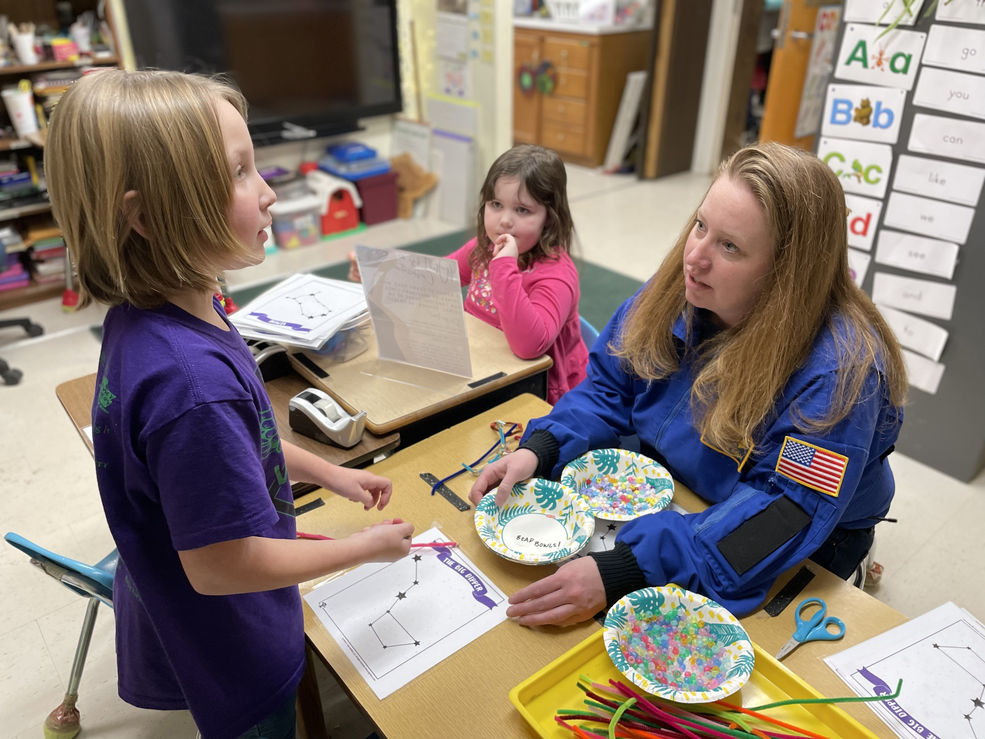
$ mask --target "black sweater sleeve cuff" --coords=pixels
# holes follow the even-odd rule
[[[542,429],[537,429],[530,436],[519,448],[529,449],[535,453],[538,458],[539,464],[534,476],[538,477],[549,478],[558,461],[560,453],[558,441],[549,431]]]
[[[625,595],[648,586],[643,573],[631,548],[623,542],[617,542],[612,550],[601,552],[595,552],[588,555],[596,561],[605,589],[607,609]]]

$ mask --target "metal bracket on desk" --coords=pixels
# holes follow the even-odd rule
[[[471,506],[445,485],[443,484],[437,487],[436,492],[446,499],[460,511],[467,511],[471,509]],[[428,485],[432,487],[439,482],[439,478],[429,473],[420,473],[421,479],[425,481]]]

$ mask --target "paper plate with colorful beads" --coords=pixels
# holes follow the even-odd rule
[[[494,490],[484,496],[476,508],[474,519],[476,530],[487,547],[504,558],[523,564],[533,565],[555,563],[573,556],[586,546],[594,532],[594,519],[585,502],[570,490],[550,480],[535,479],[515,484],[503,507],[496,506]]]
[[[673,480],[669,472],[657,462],[638,453],[619,449],[601,449],[591,451],[569,463],[563,470],[561,484],[575,491],[585,499],[595,517],[612,521],[629,521],[644,515],[662,510],[670,504],[674,490]]]
[[[681,703],[703,703],[718,700],[737,692],[749,679],[754,667],[754,650],[746,632],[730,612],[714,601],[676,586],[664,586],[635,591],[616,602],[609,611],[605,621],[604,642],[608,654],[617,668],[636,685],[651,694]]]

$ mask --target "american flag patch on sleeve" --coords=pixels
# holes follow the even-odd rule
[[[794,481],[830,496],[837,497],[847,468],[848,458],[844,456],[787,436],[784,441],[775,470]]]

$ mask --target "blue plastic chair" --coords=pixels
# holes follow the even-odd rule
[[[594,328],[584,317],[580,317],[580,325],[582,338],[587,348],[590,350],[595,341],[599,336],[599,331]]]
[[[4,538],[9,544],[29,556],[32,563],[64,586],[88,600],[88,605],[74,659],[67,690],[62,704],[50,713],[44,724],[45,739],[72,739],[80,730],[80,715],[76,705],[78,698],[78,690],[100,602],[113,607],[113,582],[119,559],[118,553],[115,549],[93,567],[47,550],[14,533],[7,533]]]

